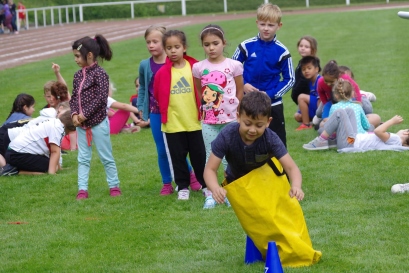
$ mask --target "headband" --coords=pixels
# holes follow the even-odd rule
[[[214,27],[208,27],[204,29],[203,29],[201,33],[200,34],[201,37],[203,33],[208,30],[213,30],[211,29],[219,31],[222,35],[223,37],[223,41],[224,39],[224,34],[222,30],[218,28]]]

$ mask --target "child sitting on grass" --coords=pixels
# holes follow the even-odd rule
[[[71,117],[70,109],[59,111],[56,118],[52,118],[46,121],[40,123],[35,126],[19,127],[20,131],[16,137],[10,137],[11,141],[6,152],[6,160],[8,164],[5,166],[1,174],[3,176],[7,176],[19,174],[41,174],[45,173],[54,174],[60,169],[59,163],[60,155],[60,145],[62,137],[70,132],[75,130]]]
[[[310,93],[308,94],[300,94],[298,97],[298,101],[299,111],[295,115],[295,120],[302,123],[296,130],[298,131],[312,128],[310,122],[313,118],[316,112],[319,102],[319,98],[317,90],[317,84],[320,77],[319,73],[321,70],[319,57],[311,56],[304,56],[300,61],[300,65],[302,72],[304,78],[308,80]]]
[[[380,150],[400,150],[399,146],[409,146],[409,130],[400,130],[396,133],[390,133],[386,131],[393,125],[399,124],[403,121],[402,117],[397,115],[380,125],[374,130],[374,134],[362,134],[357,131],[356,121],[354,112],[350,107],[345,109],[339,109],[335,111],[324,125],[324,131],[316,138],[308,144],[304,144],[302,148],[309,150],[321,150],[328,149],[328,139],[331,134],[336,133],[337,135],[337,145],[338,151],[343,152],[349,151],[352,152],[357,151]]]

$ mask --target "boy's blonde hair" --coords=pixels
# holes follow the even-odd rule
[[[52,81],[48,81],[45,83],[43,89],[44,87],[44,94],[47,92],[51,92],[51,87],[57,82],[53,80]]]
[[[277,23],[281,23],[282,13],[280,8],[276,5],[270,4],[272,3],[269,3],[265,4],[261,4],[257,10],[257,20],[264,21],[268,21]]]

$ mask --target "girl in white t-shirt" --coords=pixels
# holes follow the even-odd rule
[[[202,99],[201,113],[202,115],[202,129],[206,152],[206,163],[211,153],[211,143],[225,126],[232,122],[236,122],[237,112],[237,108],[243,95],[243,67],[242,63],[224,56],[224,49],[226,45],[226,41],[224,32],[220,26],[211,24],[203,28],[200,34],[201,42],[207,57],[208,58],[193,65],[192,71],[196,88],[201,91]],[[204,207],[205,209],[215,207],[216,203],[212,197],[207,196]],[[223,159],[224,170],[227,168],[227,162]]]

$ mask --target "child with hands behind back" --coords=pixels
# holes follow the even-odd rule
[[[109,90],[109,77],[103,68],[98,65],[97,58],[109,61],[112,57],[112,51],[107,40],[102,35],[98,34],[93,38],[85,37],[74,42],[72,46],[75,62],[82,68],[74,74],[72,97],[70,103],[73,123],[77,127],[78,139],[78,184],[79,190],[77,195],[77,199],[83,199],[88,198],[88,182],[90,167],[90,163],[92,156],[92,142],[94,142],[99,156],[104,167],[110,192],[110,196],[117,196],[121,195],[118,176],[117,169],[112,153],[112,147],[110,139],[110,128],[106,110]]]
[[[289,193],[290,197],[294,197],[301,201],[304,197],[304,193],[302,189],[302,178],[300,170],[292,158],[288,153],[284,145],[275,132],[271,131],[268,127],[272,119],[270,111],[271,103],[270,98],[264,92],[252,92],[245,95],[240,103],[237,123],[231,123],[223,129],[212,143],[212,152],[205,168],[204,177],[207,185],[217,203],[223,203],[226,196],[226,190],[219,185],[217,177],[217,171],[224,156],[229,164],[226,170],[226,179],[228,184],[257,168],[261,167],[272,157],[276,157],[283,167],[291,182],[291,189]]]

